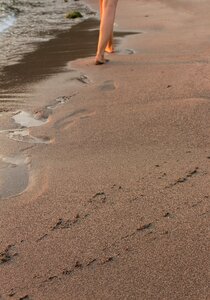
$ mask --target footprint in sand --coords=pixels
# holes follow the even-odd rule
[[[106,91],[104,92],[108,91],[112,91],[116,89],[116,88],[115,84],[113,80],[106,80],[108,81],[104,81],[99,87],[99,89],[102,91]]]
[[[18,254],[14,245],[8,245],[4,251],[0,252],[0,265],[5,264],[13,260],[15,256],[19,255]]]
[[[20,194],[26,190],[28,186],[29,182],[29,158],[22,155],[14,155],[16,156],[8,157],[1,157],[0,155],[0,199],[7,198],[9,198]]]
[[[15,122],[23,127],[28,127],[26,128],[33,127],[42,126],[48,122],[49,114],[50,114],[49,111],[48,111],[42,110],[44,111],[38,111],[33,115],[30,113],[24,111],[20,111],[13,116],[12,119],[14,119]]]
[[[127,48],[125,49],[120,50],[116,53],[118,53],[118,55],[132,55],[136,53],[134,49],[131,49]]]
[[[76,79],[76,80],[84,84],[89,84],[92,82],[90,80],[86,75],[82,74],[78,77],[74,79]]]
[[[22,128],[1,130],[0,133],[6,133],[10,139],[21,142],[24,142],[32,144],[48,144],[52,142],[50,138],[45,136],[43,137],[35,137],[31,135],[30,136],[29,128],[34,127],[36,127],[44,125],[48,122],[49,116],[51,112],[48,108],[44,108],[44,109],[37,111],[33,114],[24,111],[20,111],[14,114],[12,118],[15,122],[15,123],[20,125],[21,127]]]
[[[74,95],[66,96],[60,96],[55,99],[50,105],[43,108],[34,112],[34,114],[24,111],[19,111],[14,114],[12,118],[15,122],[15,123],[20,125],[21,127],[22,128],[15,129],[1,130],[0,133],[7,133],[9,138],[16,141],[21,142],[23,142],[33,144],[49,144],[53,141],[48,137],[47,136],[41,137],[35,137],[31,135],[28,128],[41,126],[46,124],[49,120],[49,117],[57,107],[64,104],[69,101],[72,97],[76,95],[77,93],[72,94]],[[81,80],[86,78],[87,77],[82,77]]]
[[[35,137],[31,135],[30,136],[29,129],[18,129],[16,130],[10,130],[8,134],[8,137],[13,140],[20,142],[23,142],[31,144],[49,144],[53,141],[48,137],[46,136],[44,137]]]
[[[84,74],[79,74],[77,75],[70,78],[71,83],[72,81],[77,82],[81,84],[82,84],[86,85],[91,84],[91,80]]]
[[[75,93],[69,96],[60,96],[55,99],[53,103],[48,106],[47,105],[47,109],[53,110],[57,108],[58,106],[63,105],[67,102],[70,101],[71,98],[77,94],[78,93]]]
[[[65,130],[67,129],[77,121],[88,118],[96,113],[94,112],[89,112],[85,109],[79,109],[81,110],[77,110],[71,113],[62,119],[59,120],[55,122],[54,126],[56,129],[60,129]]]

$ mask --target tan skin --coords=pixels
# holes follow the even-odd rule
[[[104,53],[106,52],[111,53],[114,51],[113,46],[113,29],[116,11],[118,0],[100,0],[100,11],[101,15],[100,30],[97,52],[95,60],[96,65],[97,64],[104,64],[106,61],[104,57]]]

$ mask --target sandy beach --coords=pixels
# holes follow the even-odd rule
[[[70,55],[58,56],[61,52],[65,53],[69,42],[67,34],[59,36],[23,59],[22,64],[8,68],[5,74],[8,79],[0,87],[30,101],[14,102],[8,112],[5,105],[1,107],[0,120],[0,299],[31,300],[84,300],[88,299],[115,300],[127,299],[146,300],[210,300],[209,285],[209,269],[210,143],[209,139],[210,109],[210,50],[209,27],[210,3],[206,0],[200,2],[193,0],[164,1],[120,0],[116,19],[117,43],[116,53],[109,55],[110,62],[102,66],[94,66],[94,55],[96,46],[98,21],[93,18],[78,26],[83,38],[77,41],[76,29],[72,29],[75,38],[74,45],[80,44],[81,55],[77,56],[75,47]],[[88,4],[94,9],[98,9],[98,0],[88,0]],[[53,49],[46,64],[42,63],[49,50]],[[86,47],[84,43],[86,34],[89,38]],[[61,40],[66,40],[65,46],[61,47]],[[58,70],[50,76],[52,69]]]

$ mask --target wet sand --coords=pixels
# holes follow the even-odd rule
[[[23,101],[30,101],[32,86],[32,84],[52,76],[61,72],[65,72],[65,68],[68,61],[72,61],[76,59],[95,55],[98,33],[99,21],[95,18],[91,18],[85,20],[82,22],[63,32],[56,32],[51,34],[57,36],[47,42],[38,43],[36,47],[38,50],[25,54],[24,56],[17,64],[6,66],[0,74],[0,112],[2,111],[15,110],[19,102],[21,106]],[[117,39],[123,38],[126,35],[132,34],[129,32],[117,31],[115,35],[117,44]]]
[[[13,161],[16,168],[23,165],[28,175],[27,187],[21,195],[0,199],[0,299],[139,299],[144,300],[171,299],[203,300],[209,298],[208,284],[209,280],[209,243],[208,236],[209,214],[209,168],[210,156],[209,133],[210,95],[209,72],[209,5],[206,0],[201,7],[195,1],[171,1],[169,6],[165,1],[134,1],[121,0],[116,21],[119,28],[143,33],[124,38],[120,46],[120,52],[110,56],[110,63],[99,67],[93,65],[94,57],[89,57],[71,62],[65,67],[65,71],[30,85],[33,100],[23,107],[26,128],[11,111],[5,118],[0,147],[1,156],[0,167],[1,172]],[[17,134],[26,129],[31,137],[47,140],[49,143],[34,143],[32,139],[13,140],[8,134]],[[132,20],[127,18],[128,13],[133,16]],[[95,7],[97,1],[89,1]]]

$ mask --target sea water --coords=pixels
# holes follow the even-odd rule
[[[82,20],[70,20],[65,17],[68,12],[74,10],[79,10],[85,18],[91,13],[90,9],[80,1],[68,0],[0,0],[0,71],[4,67],[18,62],[25,53],[33,51],[36,46],[37,42],[44,42],[54,37],[57,32],[68,29],[74,24]]]

